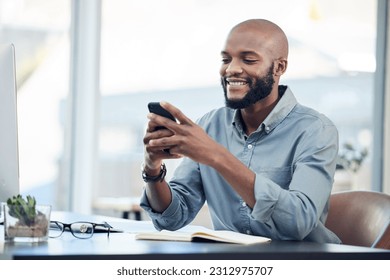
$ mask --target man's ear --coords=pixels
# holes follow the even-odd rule
[[[276,76],[280,76],[284,74],[286,72],[288,63],[287,59],[283,58],[281,58],[275,61],[274,73]]]

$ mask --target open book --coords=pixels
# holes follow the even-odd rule
[[[190,227],[184,230],[172,231],[166,230],[150,232],[145,232],[136,234],[135,237],[136,239],[149,240],[155,240],[178,241],[187,241],[187,242],[205,240],[229,243],[244,244],[266,243],[271,241],[271,239],[265,237],[248,235],[236,232],[224,230],[211,230],[204,227]]]

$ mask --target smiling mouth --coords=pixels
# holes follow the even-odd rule
[[[248,84],[245,82],[230,82],[228,81],[227,83],[232,86],[242,86]]]
[[[226,79],[226,83],[231,86],[244,86],[248,84],[248,82],[244,80],[231,79],[227,78],[229,79]]]

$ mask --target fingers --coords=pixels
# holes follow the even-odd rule
[[[167,118],[153,113],[149,113],[147,116],[147,117],[149,120],[148,124],[147,131],[152,133],[152,132],[161,130],[165,130],[173,128],[177,123]]]
[[[147,131],[143,139],[144,145],[148,148],[152,149],[155,151],[166,149],[170,148],[169,144],[165,143],[167,139],[173,135],[173,134],[170,130],[164,129],[158,129],[160,130],[153,131],[151,132]]]
[[[192,124],[192,120],[185,115],[177,108],[168,102],[163,101],[159,103],[163,108],[170,112],[179,122],[181,124]]]
[[[162,128],[164,129],[155,130],[155,124],[149,124],[145,135],[143,139],[144,147],[148,157],[152,161],[158,161],[162,159],[174,159],[182,157],[174,153],[166,152],[173,147],[168,142],[167,144],[168,139],[173,135],[172,131]]]
[[[148,159],[148,162],[150,162],[150,167],[151,165],[152,167],[153,163],[157,163],[164,159],[175,159],[183,157],[179,154],[178,154],[171,152],[170,148],[172,148],[170,146],[162,145],[153,145],[153,141],[159,141],[157,140],[152,140],[147,144],[145,146],[145,155]],[[155,165],[159,166],[159,163]]]
[[[143,140],[145,148],[146,156],[151,165],[157,163],[163,159],[174,159],[181,158],[182,154],[175,153],[175,150],[178,150],[172,137],[178,133],[180,133],[184,124],[193,124],[191,120],[184,115],[178,108],[166,102],[160,102],[161,106],[172,114],[179,122],[178,123],[167,118],[150,112],[147,116],[149,120],[146,133]]]
[[[154,121],[149,121],[147,125],[146,132],[147,133],[149,133],[151,138],[157,138],[168,137],[172,135],[174,133],[161,124],[158,123]],[[153,115],[152,118],[154,118]]]

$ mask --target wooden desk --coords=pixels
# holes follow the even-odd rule
[[[203,259],[207,260],[218,259],[248,259],[289,260],[365,259],[369,260],[378,259],[390,260],[390,250],[385,250],[345,245],[327,244],[320,244],[308,242],[297,242],[275,241],[265,244],[249,245],[249,246],[233,244],[202,242],[180,242],[135,240],[134,233],[139,231],[152,230],[153,226],[148,221],[138,221],[98,216],[88,216],[62,212],[53,212],[52,219],[68,223],[83,220],[93,222],[99,222],[106,221],[118,228],[125,228],[129,232],[121,233],[112,233],[108,239],[106,233],[95,233],[91,239],[82,240],[74,238],[69,232],[65,232],[60,238],[50,239],[47,243],[32,244],[22,244],[4,243],[3,226],[0,226],[0,258],[7,259],[80,259],[135,259],[139,260],[152,259]]]

